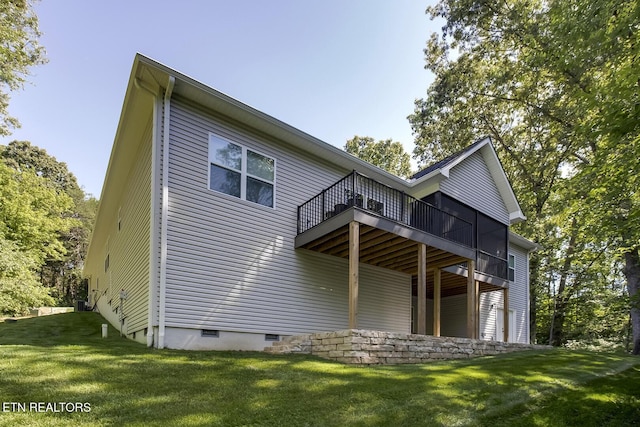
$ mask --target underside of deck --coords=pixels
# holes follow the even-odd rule
[[[356,208],[353,208],[300,235],[296,242],[298,247],[329,255],[349,259],[349,223],[354,220],[359,222],[359,262],[405,273],[414,277],[414,284],[417,279],[419,258],[418,253],[419,243],[426,243],[427,298],[433,299],[434,289],[434,271],[438,269],[442,270],[441,281],[441,296],[446,297],[467,293],[467,260],[476,256],[473,250],[432,236],[418,230],[396,224]],[[476,273],[480,292],[502,290],[508,284],[504,280]]]
[[[417,333],[426,333],[426,300],[432,298],[434,302],[434,335],[440,335],[440,299],[446,297],[467,294],[467,329],[469,338],[477,338],[479,325],[479,293],[502,290],[506,302],[508,298],[508,284],[504,280],[480,274],[475,269],[476,251],[461,244],[444,239],[414,228],[379,216],[366,210],[353,207],[296,236],[296,247],[344,258],[349,261],[349,328],[357,329],[358,281],[358,264],[363,263],[401,272],[412,276],[412,292],[417,298]],[[475,272],[470,279],[468,270]]]

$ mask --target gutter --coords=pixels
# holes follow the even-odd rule
[[[167,85],[164,96],[164,112],[162,120],[163,124],[162,151],[162,159],[161,164],[163,172],[162,177],[162,182],[160,244],[160,269],[159,292],[158,336],[157,347],[164,348],[165,328],[166,296],[166,270],[167,248],[167,229],[168,197],[169,193],[168,186],[169,146],[170,142],[169,138],[170,124],[170,100],[175,84],[175,77],[169,75]]]

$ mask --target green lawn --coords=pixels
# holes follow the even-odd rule
[[[360,367],[347,366],[307,356],[270,355],[254,352],[194,352],[153,349],[119,338],[113,328],[107,340],[100,337],[101,317],[95,313],[72,313],[0,323],[0,406],[0,426],[107,425],[238,426],[242,425],[323,426],[363,426],[548,425],[611,426],[640,425],[640,358],[622,355],[556,350],[421,365]],[[34,403],[78,402],[88,404],[91,412],[21,412],[10,409],[11,402]]]

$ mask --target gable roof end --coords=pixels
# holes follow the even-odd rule
[[[417,186],[426,181],[434,179],[438,181],[449,177],[450,170],[475,153],[480,152],[489,170],[498,190],[509,213],[511,225],[527,219],[523,213],[491,141],[490,136],[479,140],[462,150],[424,169],[413,175],[410,179],[413,187]]]

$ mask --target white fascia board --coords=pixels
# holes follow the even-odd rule
[[[110,220],[118,209],[124,181],[133,162],[139,147],[142,141],[140,136],[144,131],[149,119],[152,119],[153,109],[153,97],[157,96],[158,86],[154,81],[140,83],[144,74],[137,55],[133,64],[124,98],[121,111],[99,200],[92,236],[87,252],[87,259],[91,258],[95,244],[98,251],[102,249],[102,242],[108,237]]]
[[[462,155],[448,163],[443,169],[446,170],[446,175],[449,176],[449,171],[454,167],[458,165],[475,153],[482,150],[487,146],[493,151],[491,144],[491,140],[487,137],[480,141],[476,146],[462,154]],[[496,158],[497,161],[497,155]]]
[[[528,252],[532,252],[541,249],[540,245],[512,231],[509,231],[509,241],[517,246],[527,250]]]
[[[434,185],[449,177],[450,170],[478,150],[482,150],[492,175],[510,213],[513,224],[525,219],[495,152],[488,138],[444,167],[437,169],[413,182],[408,181],[360,159],[338,148],[304,132],[229,96],[141,54],[137,54],[135,64],[145,68],[145,77],[149,79],[149,84],[155,85],[166,80],[168,75],[174,76],[176,81],[174,94],[182,96],[237,122],[274,137],[281,141],[327,161],[348,171],[355,170],[380,182],[411,194],[421,194],[424,189],[433,189]]]
[[[188,76],[174,70],[145,56],[139,54],[136,58],[147,67],[163,75],[171,75],[175,77],[176,81],[174,93],[214,111],[238,123],[249,127],[276,138],[279,140],[343,168],[347,171],[357,170],[361,173],[388,185],[401,189],[409,189],[408,184],[405,180],[306,133],[202,83]],[[157,80],[164,81],[166,77]]]
[[[495,150],[487,137],[486,143],[480,144],[481,152],[495,183],[509,213],[510,217],[510,223],[515,224],[525,220],[526,216],[523,214],[514,192],[495,151]]]
[[[472,149],[453,160],[442,167],[438,168],[410,183],[414,193],[418,194],[422,194],[421,190],[426,187],[432,188],[435,182],[438,184],[450,176],[450,172],[452,168],[458,165],[465,160],[471,155],[481,149],[486,145],[490,145],[490,138],[486,138]]]

